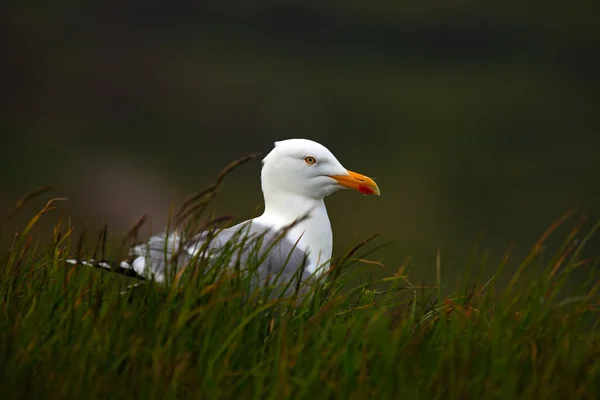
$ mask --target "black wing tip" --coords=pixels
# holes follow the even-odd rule
[[[87,260],[71,259],[66,259],[65,262],[72,265],[81,265],[104,270],[116,273],[122,275],[142,280],[145,280],[145,278],[137,273],[133,268],[132,263],[138,256],[130,256],[130,257],[118,263],[119,262],[114,261],[98,260],[91,259]]]

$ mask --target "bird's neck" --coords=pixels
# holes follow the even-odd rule
[[[323,199],[316,199],[288,193],[264,193],[265,201],[265,211],[258,219],[267,222],[276,229],[284,228],[307,214],[307,218],[297,223],[289,230],[288,235],[293,240],[299,240],[298,245],[302,250],[310,249],[310,264],[307,269],[312,273],[319,268],[317,275],[327,270],[332,252],[332,231],[325,204]]]
[[[295,194],[285,193],[276,193],[270,194],[264,193],[265,203],[265,210],[263,215],[268,216],[280,221],[284,226],[292,223],[297,219],[302,217],[307,214],[317,216],[323,213],[327,216],[326,209],[323,199],[315,199]]]

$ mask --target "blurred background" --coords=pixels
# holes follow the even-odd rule
[[[395,270],[410,256],[413,276],[432,281],[437,249],[441,251],[446,280],[462,270],[476,241],[489,250],[490,265],[494,267],[513,242],[516,256],[524,255],[546,227],[572,207],[579,207],[573,222],[588,214],[588,226],[600,218],[599,22],[592,2],[544,3],[543,7],[511,6],[504,2],[459,1],[449,2],[288,1],[282,0],[175,2],[113,1],[51,4],[18,3],[2,5],[3,46],[1,68],[4,104],[0,145],[0,213],[7,214],[23,194],[45,184],[54,189],[25,207],[18,217],[2,223],[6,239],[52,196],[69,198],[43,220],[47,227],[69,216],[76,227],[99,231],[106,221],[111,238],[118,238],[141,215],[148,214],[152,223],[141,232],[161,231],[172,203],[208,185],[228,162],[252,152],[268,153],[275,140],[297,137],[314,139],[328,147],[346,167],[376,178],[383,193],[380,199],[344,191],[327,200],[337,255],[377,231],[394,244],[370,256]],[[212,210],[245,219],[261,213],[260,161],[254,161],[231,173]],[[587,248],[597,255],[598,237]]]

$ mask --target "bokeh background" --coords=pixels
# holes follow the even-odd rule
[[[150,214],[152,231],[162,230],[172,202],[208,185],[227,163],[250,152],[268,153],[274,141],[294,137],[312,138],[329,147],[347,167],[376,178],[383,192],[380,199],[343,191],[328,199],[337,256],[359,240],[379,231],[392,245],[371,256],[395,270],[409,256],[414,276],[432,281],[437,249],[441,251],[446,279],[461,271],[478,236],[493,265],[513,242],[516,256],[523,255],[549,224],[574,206],[593,223],[600,217],[599,23],[593,2],[548,2],[532,7],[501,2],[462,1],[444,2],[292,1],[274,0],[194,2],[121,1],[45,3],[16,2],[2,6],[2,71],[4,107],[0,143],[0,211],[7,214],[21,194],[48,183],[54,190],[28,205],[17,218],[2,222],[6,233],[27,219],[51,196],[69,198],[43,220],[48,227],[61,218],[72,217],[73,224],[99,231],[105,221],[113,238],[119,237],[141,214]],[[235,215],[240,220],[254,216],[263,208],[259,180],[260,162],[254,161],[230,175],[212,210]],[[588,250],[598,249],[599,240],[591,240]]]

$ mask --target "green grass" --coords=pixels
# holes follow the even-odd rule
[[[65,265],[63,259],[73,253],[71,226],[58,225],[48,247],[37,244],[30,229],[48,208],[43,209],[14,239],[10,249],[0,258],[0,374],[4,398],[230,398],[427,399],[598,398],[600,394],[600,335],[598,312],[600,308],[598,259],[581,259],[580,254],[590,232],[577,241],[581,231],[576,226],[551,259],[547,259],[548,249],[542,249],[545,240],[563,220],[553,224],[518,267],[507,275],[508,254],[493,277],[466,280],[448,295],[441,291],[441,263],[438,258],[437,284],[429,288],[410,283],[404,267],[380,281],[359,282],[372,265],[365,261],[377,247],[375,240],[353,249],[332,269],[325,285],[310,288],[310,296],[288,299],[269,296],[268,289],[249,293],[249,281],[239,273],[218,267],[176,287],[165,288],[150,282],[122,296],[119,291],[132,280],[84,267]]]

